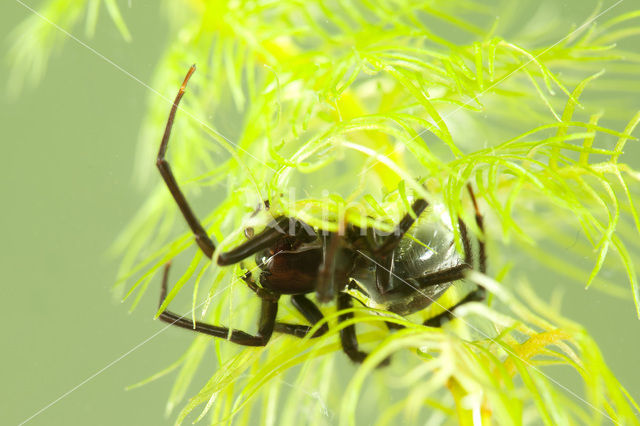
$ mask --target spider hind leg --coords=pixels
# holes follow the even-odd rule
[[[462,305],[471,302],[479,302],[484,300],[486,296],[486,291],[484,287],[479,286],[477,288],[455,304],[441,313],[424,321],[423,325],[434,327],[439,327],[445,322],[454,318],[453,310]],[[470,184],[467,187],[469,193],[474,207],[476,225],[481,233],[481,237],[477,239],[478,251],[478,263],[477,268],[482,274],[486,273],[487,264],[484,238],[485,234],[484,223],[484,219],[479,210],[475,195]],[[461,235],[465,252],[465,262],[469,267],[473,267],[473,258],[470,238],[469,240],[467,229],[462,220],[459,220]]]
[[[258,326],[258,331],[256,335],[252,335],[243,331],[215,325],[199,322],[195,323],[185,317],[165,309],[158,317],[162,321],[172,325],[215,337],[225,339],[237,344],[247,346],[265,346],[269,340],[274,330],[278,304],[277,300],[271,300],[262,298],[261,309]],[[165,264],[159,303],[160,307],[166,298],[167,290],[168,275],[170,267],[170,263]]]

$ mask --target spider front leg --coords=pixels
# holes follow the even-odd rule
[[[204,323],[194,323],[186,318],[175,313],[165,310],[159,315],[159,319],[172,325],[220,338],[245,346],[265,346],[269,340],[274,330],[278,304],[277,300],[261,298],[261,309],[258,326],[258,332],[255,336],[243,331]],[[170,267],[170,263],[165,265],[160,296],[159,306],[161,306],[165,299],[167,291],[168,274]]]
[[[207,257],[211,258],[215,250],[215,246],[198,220],[179,187],[168,162],[166,161],[165,156],[173,124],[178,106],[183,95],[188,81],[195,70],[195,64],[189,70],[181,86],[172,106],[165,129],[157,157],[156,164],[168,188],[181,211],[185,219],[195,236],[197,243],[203,252]]]
[[[301,338],[304,338],[316,324],[325,318],[319,308],[311,301],[301,294],[291,296],[291,301],[294,306],[313,326],[276,322],[274,330],[281,333],[288,334]],[[277,298],[279,297],[258,286],[253,280],[248,272],[241,277],[247,284],[249,288],[253,291],[261,298]],[[318,337],[329,331],[328,324],[324,323],[311,337],[314,338]]]
[[[324,303],[328,302],[333,299],[335,293],[336,267],[336,258],[342,238],[340,232],[336,233],[331,232],[330,234],[320,236],[323,242],[323,259],[318,272],[318,278],[316,288],[316,296],[319,302]]]
[[[171,132],[178,106],[184,94],[188,82],[195,69],[195,64],[189,70],[176,96],[169,115],[156,160],[156,164],[168,188],[194,235],[197,243],[204,254],[211,259],[216,247],[197,218],[180,188],[165,157]],[[273,221],[268,228],[248,241],[229,251],[220,254],[217,260],[218,265],[229,265],[237,262],[271,245],[284,235],[281,230],[289,224],[289,219],[281,217]]]

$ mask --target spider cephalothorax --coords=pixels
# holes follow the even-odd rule
[[[428,207],[427,201],[416,198],[411,207],[413,214],[407,213],[396,226],[392,233],[382,236],[372,229],[362,229],[350,224],[344,224],[341,233],[315,229],[297,219],[284,216],[276,217],[263,231],[256,233],[251,229],[244,233],[249,239],[232,250],[221,253],[215,260],[221,266],[236,264],[254,255],[260,271],[257,281],[248,273],[242,277],[247,284],[262,300],[257,333],[253,334],[220,326],[194,322],[167,310],[162,312],[158,318],[171,324],[248,346],[265,346],[274,331],[301,337],[305,337],[313,326],[278,322],[276,318],[279,298],[283,295],[290,295],[293,306],[313,325],[324,319],[321,311],[306,295],[314,292],[319,303],[336,299],[339,311],[352,307],[352,297],[347,291],[356,290],[365,295],[374,305],[401,315],[411,314],[425,308],[457,281],[462,280],[469,269],[487,270],[484,242],[478,239],[475,257],[467,228],[462,220],[457,220],[465,256],[459,255],[454,246],[452,230],[441,224],[429,222],[414,226],[416,220]],[[189,71],[177,95],[170,113],[157,158],[157,165],[170,191],[193,233],[200,248],[207,257],[213,258],[215,246],[196,217],[179,187],[165,158],[168,142],[176,111],[190,77],[195,69],[194,65]],[[362,362],[367,354],[359,350],[354,324],[341,328],[340,335],[343,349],[353,361]],[[428,326],[438,326],[442,320],[452,317],[451,310],[465,302],[484,299],[484,289],[477,288],[448,310],[424,322]],[[483,232],[483,222],[470,186],[469,191],[476,213],[476,226]],[[164,273],[160,303],[165,300],[169,266]],[[325,322],[312,337],[326,333],[328,327]],[[354,315],[350,312],[338,316],[341,322],[349,319]],[[409,232],[413,238],[405,238]]]

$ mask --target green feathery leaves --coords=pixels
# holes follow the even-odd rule
[[[491,277],[475,273],[467,281],[487,287],[492,304],[472,303],[456,309],[457,318],[440,330],[422,326],[422,320],[461,300],[461,288],[453,288],[435,305],[409,319],[358,306],[352,320],[339,324],[333,304],[321,307],[331,330],[320,338],[299,340],[276,333],[265,348],[244,348],[198,335],[181,359],[143,384],[179,369],[167,410],[182,405],[202,361],[213,348],[220,367],[180,411],[177,422],[209,416],[210,423],[335,424],[419,422],[475,424],[480,420],[502,424],[598,424],[604,419],[622,424],[638,424],[638,406],[609,371],[595,342],[582,327],[562,317],[555,306],[539,299],[527,284],[524,256],[542,273],[628,300],[630,292],[640,317],[640,293],[635,267],[638,260],[640,223],[637,210],[639,172],[625,162],[624,147],[637,141],[634,132],[640,116],[622,95],[639,92],[637,67],[640,57],[625,41],[640,34],[640,12],[597,8],[582,24],[568,31],[546,5],[538,10],[512,2],[388,0],[377,2],[221,1],[187,0],[165,4],[173,34],[158,65],[152,86],[171,100],[191,62],[198,63],[175,123],[167,157],[188,199],[197,201],[199,216],[221,252],[243,241],[243,228],[265,226],[266,215],[253,215],[256,206],[269,199],[272,213],[297,217],[315,227],[335,231],[341,221],[388,230],[403,215],[412,197],[420,196],[444,208],[453,224],[460,216],[478,236],[466,185],[474,187],[486,221]],[[220,269],[198,252],[174,202],[152,165],[171,103],[150,96],[149,111],[140,136],[138,178],[150,187],[146,202],[113,246],[124,257],[117,286],[135,306],[148,289],[159,286],[158,270],[175,257],[189,262],[157,313],[165,309],[183,287],[195,282],[191,314],[194,320],[253,330],[258,310],[257,299],[237,278],[255,262]],[[39,79],[52,50],[64,37],[44,21],[31,17],[15,33],[13,86],[21,87],[16,75]],[[84,11],[86,34],[94,34],[100,1],[75,2],[51,0],[39,12],[69,31],[79,24]],[[360,343],[373,351],[355,373],[340,350],[339,329],[357,323]],[[579,374],[584,390],[570,389],[553,377],[566,367]],[[114,1],[103,2],[125,41],[131,37]],[[284,300],[280,305],[279,320],[306,323]],[[625,273],[630,291],[600,272]],[[390,355],[394,360],[388,369],[376,370],[376,365]],[[390,333],[383,322],[399,323],[406,328]]]

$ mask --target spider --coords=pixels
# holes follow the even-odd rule
[[[266,346],[274,331],[304,338],[316,324],[324,319],[318,306],[305,295],[315,292],[317,300],[322,303],[337,299],[337,307],[339,311],[351,309],[353,297],[346,291],[356,290],[363,294],[375,305],[400,315],[407,315],[424,309],[472,268],[484,273],[486,269],[485,245],[482,239],[477,239],[477,256],[473,254],[472,245],[465,222],[457,219],[465,257],[455,250],[452,230],[435,222],[411,227],[429,205],[425,199],[417,199],[411,204],[412,214],[407,213],[396,226],[391,234],[383,236],[370,229],[365,229],[346,223],[340,233],[314,229],[296,218],[283,216],[276,217],[262,232],[254,233],[252,227],[245,232],[248,240],[233,249],[219,254],[216,261],[219,266],[233,265],[253,255],[261,271],[257,283],[248,272],[242,278],[261,301],[257,333],[253,334],[239,330],[200,322],[196,323],[168,310],[164,310],[159,316],[161,320],[173,325],[247,346]],[[178,185],[165,156],[176,112],[188,81],[195,70],[195,64],[189,70],[172,105],[157,157],[157,167],[203,253],[212,260],[216,247],[197,218]],[[362,362],[368,354],[360,350],[354,325],[350,324],[339,331],[343,350],[353,362]],[[293,305],[311,325],[277,322],[278,298],[288,294]],[[477,286],[471,293],[444,312],[423,322],[428,326],[440,326],[442,322],[452,318],[452,310],[466,302],[484,300],[486,290]],[[479,211],[473,190],[467,185],[474,208],[477,228],[484,234],[483,218]],[[166,297],[169,268],[167,263],[163,275],[160,299],[161,305]],[[329,331],[325,322],[311,337],[317,337]],[[344,322],[353,317],[353,312],[340,314],[337,321]],[[417,243],[416,240],[426,241],[427,245]],[[389,329],[398,327],[388,322]],[[406,238],[411,230],[413,238]]]

